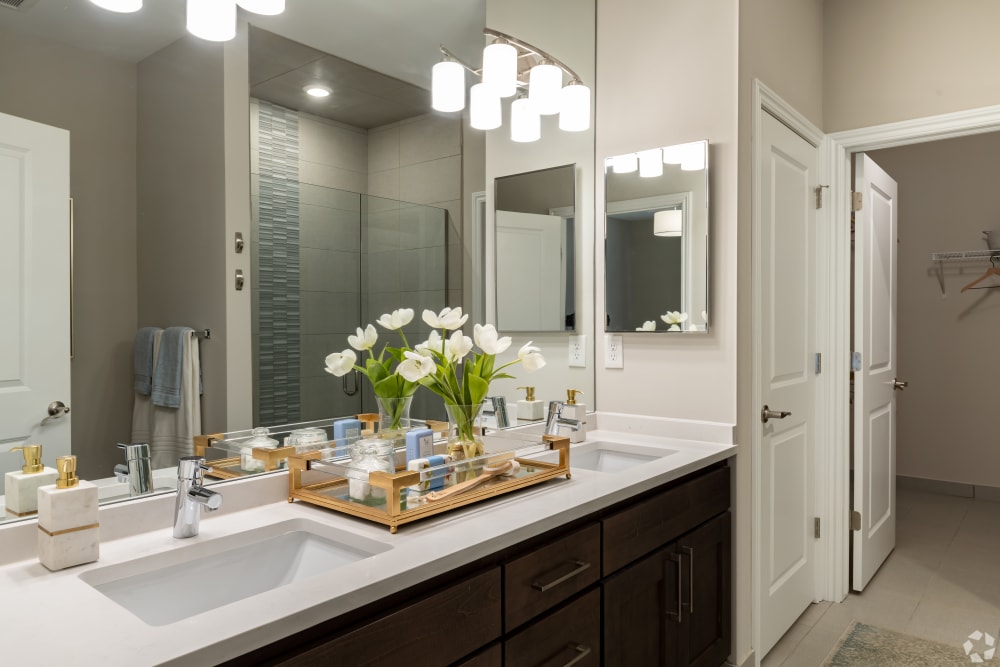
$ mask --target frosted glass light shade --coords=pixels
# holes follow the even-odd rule
[[[663,157],[663,162],[666,164],[678,165],[682,163],[685,153],[685,148],[686,144],[680,144],[666,147],[662,149]]]
[[[539,115],[552,115],[560,112],[560,95],[562,87],[562,70],[557,66],[543,62],[530,69],[529,80],[529,99]]]
[[[540,117],[530,100],[525,97],[514,100],[511,106],[511,140],[515,142],[532,142],[540,139]]]
[[[93,4],[107,10],[122,13],[129,13],[139,11],[142,7],[142,0],[90,0]]]
[[[234,38],[236,33],[237,15],[236,0],[187,0],[187,15],[186,28],[192,34],[208,41],[226,41]]]
[[[681,165],[682,171],[697,171],[705,169],[706,161],[706,152],[704,142],[698,142],[687,143]]]
[[[465,105],[465,79],[463,66],[456,61],[443,61],[434,65],[432,69],[432,106],[436,111],[449,112],[461,111]]]
[[[637,154],[633,153],[631,154],[614,156],[612,159],[612,168],[614,173],[618,174],[622,174],[635,172],[638,168],[638,158]]]
[[[285,6],[285,0],[236,0],[238,5],[244,9],[251,12],[262,15],[277,15],[283,13]]]
[[[472,128],[483,130],[491,130],[500,127],[502,120],[501,99],[489,87],[481,82],[472,86],[470,90],[470,124]]]
[[[578,83],[571,83],[561,89],[560,94],[559,129],[566,131],[587,131],[590,126],[590,110],[591,92],[588,86]]]
[[[504,98],[514,95],[517,89],[517,49],[509,43],[495,42],[485,47],[483,54],[482,83],[491,88],[496,96]]]
[[[662,176],[664,163],[662,158],[662,154],[660,149],[643,150],[638,153],[639,171],[639,176],[645,178],[657,177]]]
[[[654,235],[658,236],[673,237],[678,237],[682,235],[683,223],[683,212],[680,210],[665,210],[654,213]]]

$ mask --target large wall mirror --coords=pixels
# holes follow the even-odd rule
[[[708,141],[698,141],[680,145],[658,148],[607,158],[605,162],[606,196],[605,290],[606,296],[606,332],[656,332],[707,333],[709,322],[708,250],[709,245]]]
[[[557,167],[502,177],[495,180],[495,246],[497,329],[512,332],[576,331],[575,240],[575,164]]]

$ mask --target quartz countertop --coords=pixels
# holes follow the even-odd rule
[[[625,443],[666,447],[677,452],[614,474],[572,468],[572,479],[557,479],[516,493],[401,527],[393,536],[386,527],[299,502],[288,504],[273,481],[269,483],[270,497],[255,507],[222,515],[204,514],[199,536],[184,540],[173,539],[167,515],[147,532],[102,541],[99,562],[50,573],[35,557],[0,565],[0,622],[5,638],[3,663],[22,666],[51,664],[55,660],[76,660],[105,667],[155,664],[214,665],[258,648],[592,513],[737,454],[736,444],[650,435],[643,433],[595,430],[587,438]],[[81,580],[81,574],[147,556],[294,519],[306,519],[392,547],[382,553],[167,625],[150,626]],[[164,500],[172,504],[172,495],[148,505],[163,513]],[[4,535],[0,531],[0,550],[4,549]],[[219,487],[225,498],[228,487]]]

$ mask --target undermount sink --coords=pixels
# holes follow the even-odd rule
[[[162,626],[364,559],[388,550],[391,546],[311,521],[300,519],[280,523],[183,547],[83,573],[80,578],[151,626]]]
[[[583,469],[606,473],[615,473],[677,453],[675,450],[654,446],[637,445],[605,441],[593,441],[570,446],[570,469]],[[557,460],[557,453],[537,457],[543,460]]]

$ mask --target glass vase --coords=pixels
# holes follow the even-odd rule
[[[453,461],[468,459],[483,455],[485,452],[481,435],[480,418],[482,403],[475,405],[445,405],[449,422],[447,454],[451,456]]]
[[[379,431],[385,437],[408,429],[410,425],[410,411],[413,395],[401,397],[376,397],[379,417]]]

